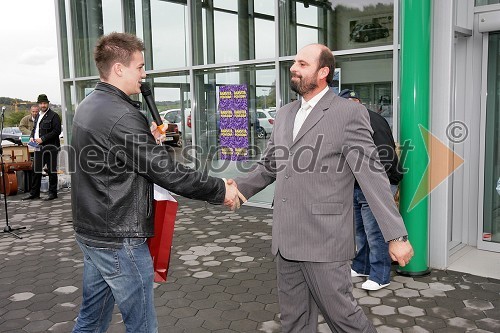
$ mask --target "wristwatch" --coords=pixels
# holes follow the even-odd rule
[[[406,235],[404,236],[402,236],[391,240],[388,242],[407,242],[408,240],[408,236]]]

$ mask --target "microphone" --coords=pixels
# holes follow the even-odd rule
[[[165,134],[165,129],[157,108],[153,98],[151,89],[148,83],[146,82],[142,82],[141,85],[140,89],[143,96],[150,111],[154,121],[155,121],[158,127],[158,130],[163,134]]]

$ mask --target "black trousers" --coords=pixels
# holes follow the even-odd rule
[[[33,196],[39,196],[40,192],[42,173],[44,165],[48,166],[47,167],[47,172],[49,179],[49,194],[53,194],[57,195],[57,186],[58,182],[57,171],[57,159],[59,148],[54,146],[43,147],[40,151],[35,151],[34,154],[33,169],[33,173],[32,184],[30,194]]]

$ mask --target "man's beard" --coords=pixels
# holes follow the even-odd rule
[[[290,85],[292,90],[302,96],[307,93],[312,91],[318,87],[318,85],[315,80],[315,78],[311,79],[304,79],[303,77],[299,78],[297,82],[292,80],[291,79]],[[291,78],[296,77],[296,76],[291,76],[293,77]]]

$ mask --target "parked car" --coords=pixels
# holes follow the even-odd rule
[[[258,139],[259,138],[264,138],[264,139],[269,135],[270,135],[272,131],[274,126],[274,122],[275,114],[276,110],[274,109],[260,109],[256,112],[257,114],[258,126],[256,130]]]
[[[181,146],[181,139],[177,124],[164,124],[167,125],[167,126],[165,134],[165,138],[163,142],[164,143],[166,143],[170,145]]]
[[[389,36],[389,29],[383,26],[378,23],[371,23],[367,24],[359,24],[355,25],[350,35],[351,40],[362,42],[366,42],[377,39],[381,38],[385,38]]]
[[[179,133],[182,139],[182,134],[184,134],[184,138],[187,142],[192,140],[191,122],[191,109],[187,107],[184,111],[185,120],[184,118],[185,128],[185,133],[182,133],[183,127],[183,123],[181,114],[181,109],[172,109],[160,112],[160,115],[163,121],[171,124],[176,124],[178,128]],[[179,146],[182,146],[182,140],[180,140]]]
[[[22,135],[22,134],[21,130],[17,127],[5,127],[2,131],[2,140],[6,140],[16,144],[21,145],[22,143],[21,139]]]

